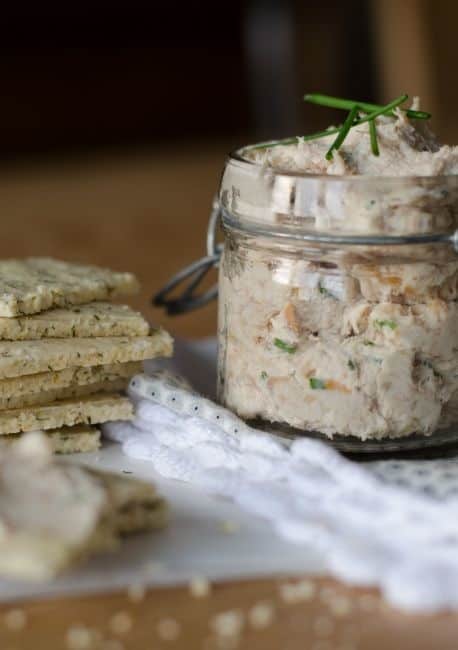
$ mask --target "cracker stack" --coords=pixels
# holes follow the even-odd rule
[[[108,302],[112,298],[135,293],[139,287],[136,278],[131,273],[120,273],[96,267],[67,263],[47,258],[29,258],[24,260],[8,260],[0,262],[0,436],[3,441],[13,441],[23,432],[42,430],[47,433],[56,452],[65,453],[94,450],[100,446],[100,433],[94,425],[112,420],[128,420],[134,415],[129,399],[121,394],[131,376],[141,370],[141,360],[172,354],[172,338],[163,330],[152,330],[143,316],[129,307]]]

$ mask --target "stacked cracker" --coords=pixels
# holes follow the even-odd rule
[[[94,425],[112,420],[129,420],[133,414],[131,402],[121,394],[131,376],[141,369],[141,360],[172,354],[172,339],[162,330],[152,331],[143,316],[126,305],[112,304],[106,300],[137,292],[138,282],[132,274],[115,272],[97,267],[77,265],[47,258],[30,258],[23,260],[8,260],[0,262],[0,434],[5,436],[3,440],[14,440],[20,433],[41,429],[47,433],[56,452],[65,453],[98,449],[101,434]]]

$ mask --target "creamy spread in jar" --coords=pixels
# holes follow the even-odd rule
[[[411,120],[398,109],[393,116],[376,119],[379,155],[372,155],[367,123],[354,127],[330,161],[325,156],[335,136],[292,144],[241,150],[229,160],[223,176],[220,195],[226,238],[220,273],[219,319],[219,398],[241,417],[288,425],[302,432],[317,431],[328,436],[349,435],[363,440],[404,437],[415,433],[426,435],[458,424],[458,256],[453,244],[458,226],[458,147],[441,146],[423,121]]]

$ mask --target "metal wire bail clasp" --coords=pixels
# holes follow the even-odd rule
[[[456,253],[457,252],[458,254],[458,231],[457,229],[452,237],[452,242]]]
[[[192,263],[175,274],[157,294],[152,297],[153,306],[164,307],[168,315],[176,315],[185,313],[205,305],[217,297],[218,289],[217,284],[201,294],[195,294],[210,269],[218,267],[222,251],[222,244],[216,243],[217,231],[220,218],[220,208],[219,199],[214,197],[208,225],[206,242],[207,250],[207,255]],[[170,296],[180,284],[185,286],[175,299]]]

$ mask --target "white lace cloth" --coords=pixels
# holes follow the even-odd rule
[[[129,392],[136,403],[136,418],[132,424],[121,422],[104,425],[104,435],[121,443],[124,451],[130,457],[150,461],[155,471],[166,477],[194,483],[213,493],[231,498],[243,508],[268,520],[278,534],[295,543],[321,550],[329,573],[354,584],[378,586],[393,605],[411,610],[430,611],[451,607],[458,608],[458,461],[454,459],[435,461],[384,461],[361,464],[350,462],[324,443],[306,438],[295,440],[289,448],[271,436],[250,428],[228,411],[191,391],[182,381],[172,379],[169,374],[159,371],[152,376],[138,375],[131,382]]]

